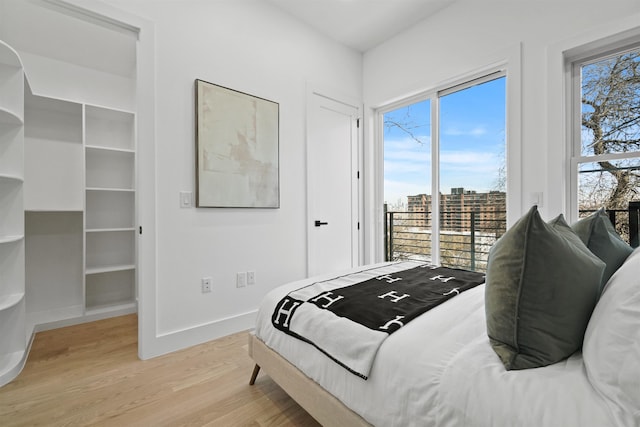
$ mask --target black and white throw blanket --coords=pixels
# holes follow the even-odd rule
[[[333,360],[360,377],[367,379],[378,348],[389,335],[423,313],[466,290],[485,282],[485,276],[481,273],[411,262],[400,262],[375,268],[364,269],[358,272],[310,284],[287,294],[276,306],[272,316],[272,322],[275,328],[313,345]]]

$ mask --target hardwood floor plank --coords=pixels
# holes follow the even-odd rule
[[[4,427],[43,426],[258,426],[319,426],[317,422],[288,396],[266,375],[260,374],[254,386],[247,385],[255,363],[247,356],[247,333],[243,332],[166,355],[144,361],[137,359],[137,316],[130,315],[37,333],[25,369],[14,381],[0,388],[0,425]]]

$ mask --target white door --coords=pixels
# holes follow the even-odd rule
[[[326,272],[337,271],[357,265],[359,257],[358,190],[358,107],[345,102],[341,102],[312,92],[309,100],[307,138],[308,222],[308,272],[310,276]]]

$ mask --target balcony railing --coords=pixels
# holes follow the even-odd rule
[[[486,271],[489,251],[494,242],[506,232],[506,212],[502,210],[495,210],[490,212],[458,211],[444,211],[440,213],[440,263],[444,266],[480,271]],[[385,260],[418,260],[431,261],[432,218],[429,212],[393,212],[387,211],[385,225]],[[639,235],[638,226],[640,218],[640,202],[631,202],[628,210],[608,210],[608,215],[620,235],[635,248],[639,245]],[[581,211],[580,216],[585,216],[594,211]]]
[[[611,210],[607,210],[607,213],[611,222],[622,239],[635,248],[640,245],[640,235],[639,231],[640,215],[640,201],[629,202],[628,209]],[[594,210],[582,210],[578,213],[580,217],[584,217],[594,212]]]
[[[440,225],[440,263],[445,266],[480,271],[486,270],[489,249],[506,230],[506,212],[502,210],[494,210],[489,213],[485,212],[465,211],[442,211]],[[407,259],[431,261],[432,218],[430,213],[422,212],[386,212],[385,236],[386,260],[403,260]]]

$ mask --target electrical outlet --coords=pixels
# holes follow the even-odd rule
[[[247,273],[245,272],[238,272],[237,274],[236,281],[236,285],[238,288],[243,287],[245,287],[247,283]]]
[[[248,271],[247,274],[247,285],[255,285],[255,272],[253,271]]]
[[[211,277],[205,277],[201,279],[201,287],[202,293],[207,293],[211,292],[212,281]]]

